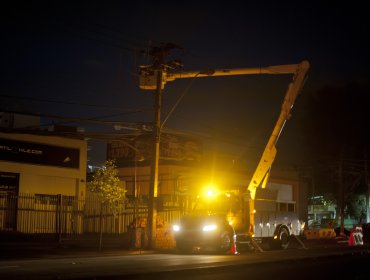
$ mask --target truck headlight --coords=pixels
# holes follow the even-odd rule
[[[173,226],[173,231],[178,232],[180,231],[180,226],[176,224],[174,225]]]
[[[217,229],[217,226],[213,224],[209,224],[211,225],[207,225],[203,226],[203,229],[201,229],[205,232],[213,231]]]

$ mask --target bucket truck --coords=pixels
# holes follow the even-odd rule
[[[277,202],[278,190],[273,190],[266,188],[272,165],[277,154],[276,144],[287,120],[290,118],[294,103],[304,84],[309,67],[309,61],[303,61],[298,64],[281,65],[264,67],[228,69],[219,69],[203,71],[193,71],[172,73],[166,70],[154,70],[150,67],[142,67],[140,74],[140,87],[145,90],[152,90],[157,89],[157,83],[161,80],[162,90],[166,83],[177,79],[190,78],[263,74],[274,75],[292,75],[292,79],[287,88],[281,107],[281,111],[258,164],[254,172],[247,189],[242,193],[233,193],[228,190],[218,192],[213,204],[207,203],[208,209],[207,214],[184,216],[179,223],[173,226],[177,247],[182,251],[190,250],[195,247],[203,247],[212,246],[222,251],[228,251],[234,242],[247,243],[267,242],[274,247],[287,248],[290,236],[296,236],[301,234],[304,226],[299,220],[295,212],[295,205],[286,209],[280,209]],[[219,208],[238,209],[232,214]],[[158,80],[159,71],[162,78]],[[214,206],[214,211],[208,211]],[[203,199],[199,195],[199,200]]]

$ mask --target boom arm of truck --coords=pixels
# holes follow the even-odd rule
[[[162,69],[162,88],[164,88],[166,82],[176,80],[174,79],[209,77],[243,75],[264,74],[292,74],[293,78],[289,85],[282,104],[280,114],[257,167],[249,184],[248,190],[253,201],[255,197],[256,190],[259,186],[265,189],[270,172],[271,166],[275,158],[277,151],[275,146],[283,128],[290,116],[290,112],[299,93],[304,83],[309,66],[309,61],[303,61],[298,64],[280,65],[274,66],[251,68],[220,69],[201,71],[193,71],[173,73],[169,73]],[[157,80],[158,70],[154,70],[150,67],[142,66],[140,72],[140,88],[147,90],[155,90],[157,87]]]
[[[290,70],[293,75],[293,78],[287,89],[281,108],[280,114],[265,148],[261,158],[249,184],[248,189],[251,196],[251,200],[255,198],[256,189],[259,187],[265,188],[270,174],[271,166],[275,158],[277,152],[276,148],[276,144],[286,122],[290,117],[290,113],[296,99],[303,86],[309,66],[308,61],[304,61],[299,64],[292,66]],[[287,70],[285,66],[279,66],[276,70],[283,69]]]

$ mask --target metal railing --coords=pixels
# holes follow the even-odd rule
[[[58,236],[58,238],[91,233],[122,234],[128,231],[130,227],[134,223],[140,219],[146,219],[148,215],[148,207],[146,203],[138,201],[128,202],[120,210],[115,213],[104,206],[99,198],[92,195],[86,196],[86,200],[77,200],[74,196],[57,195],[35,194],[20,194],[16,195],[7,193],[0,193],[0,232],[15,232],[29,234],[49,234]],[[171,223],[180,217],[181,213],[180,208],[172,205],[171,207],[167,206],[162,207],[158,214],[161,220],[166,223]]]

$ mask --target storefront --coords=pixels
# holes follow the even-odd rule
[[[17,132],[13,131],[7,132],[0,131],[0,230],[15,231],[24,231],[27,223],[33,219],[38,219],[38,217],[25,217],[21,210],[24,209],[37,209],[41,206],[45,207],[45,203],[50,204],[58,199],[62,199],[67,202],[71,198],[78,200],[85,199],[86,187],[87,144],[84,139],[72,138],[45,132]],[[53,205],[46,205],[51,209]]]

